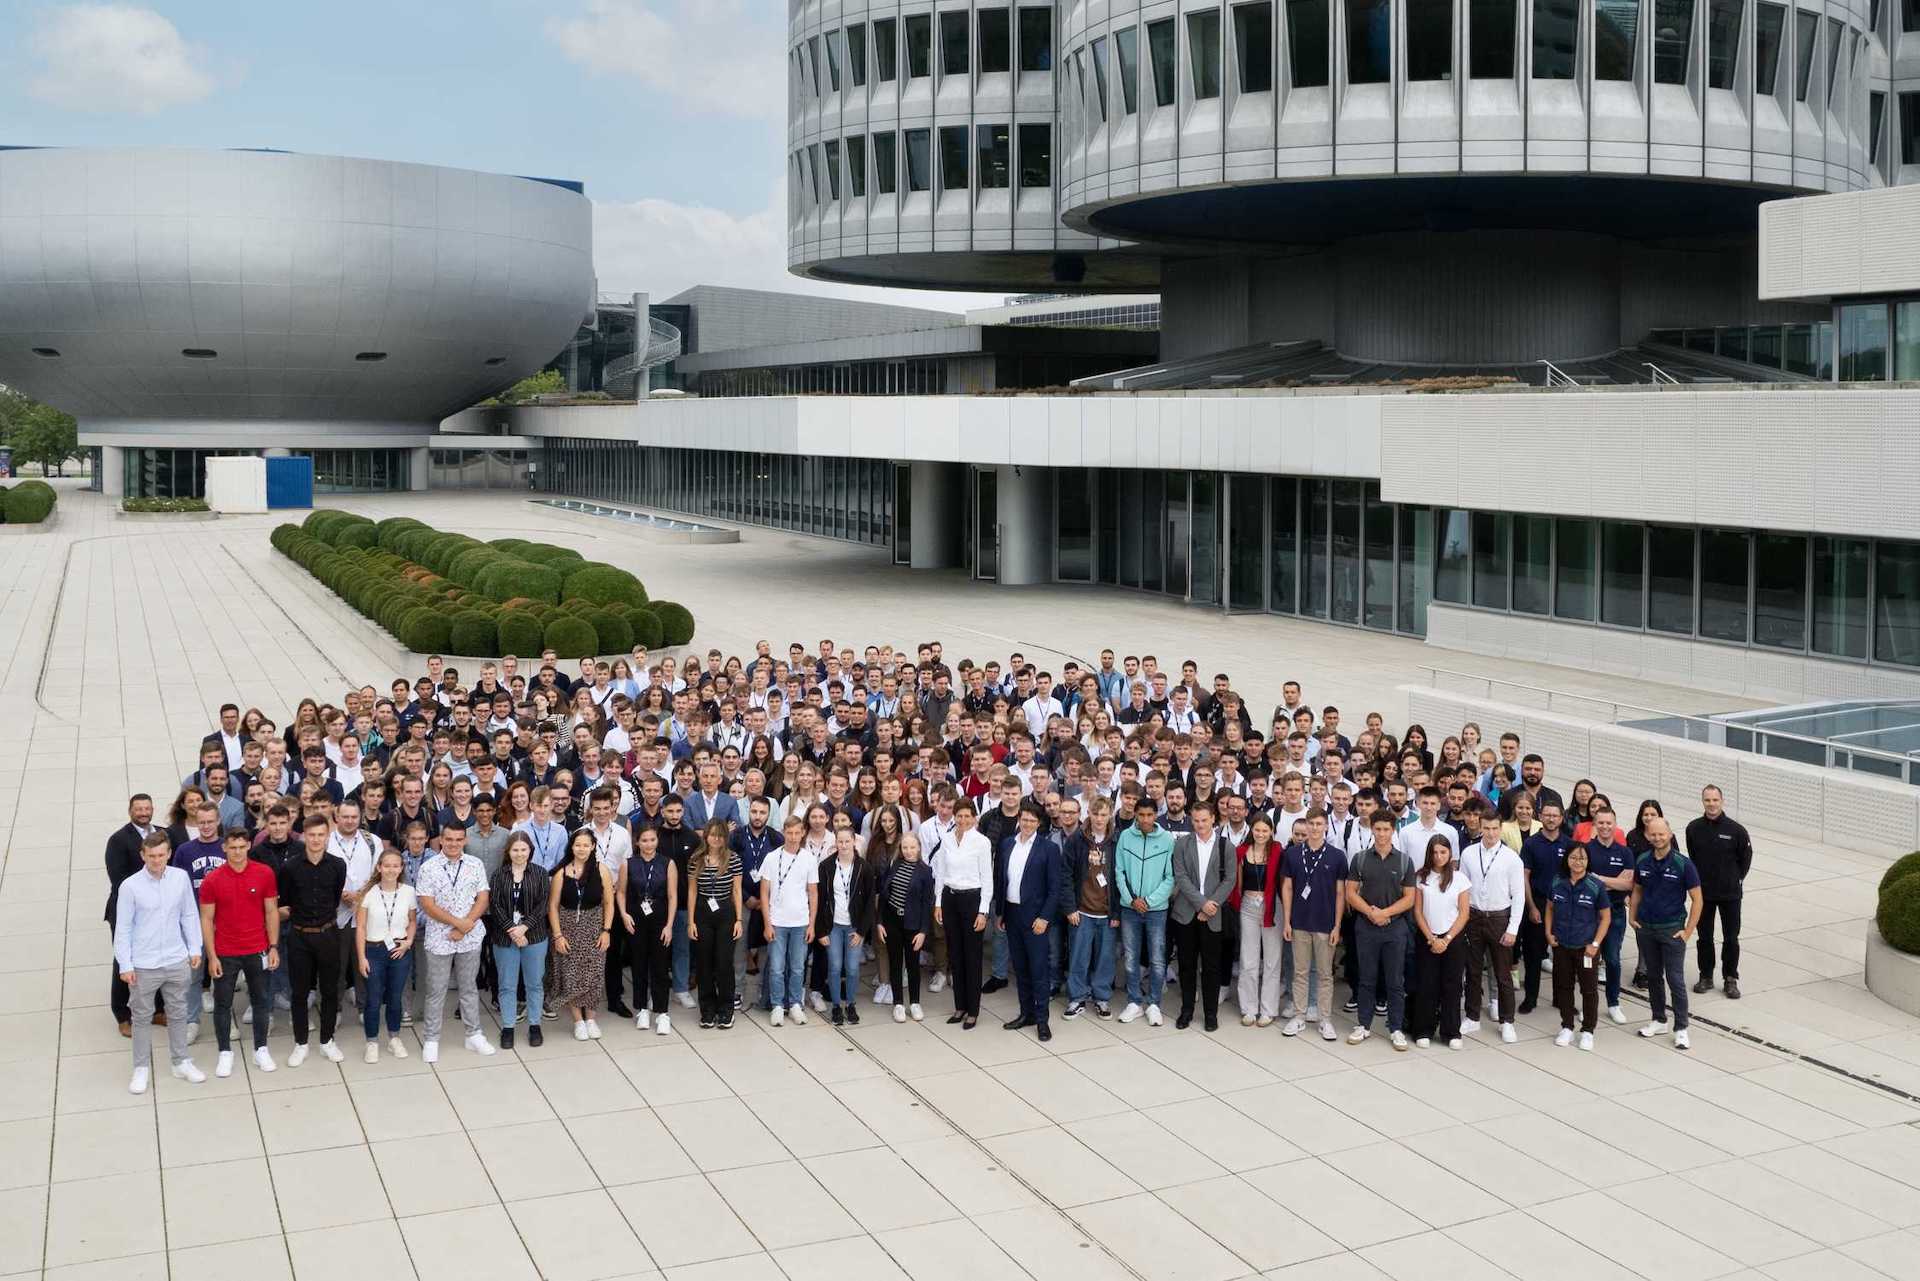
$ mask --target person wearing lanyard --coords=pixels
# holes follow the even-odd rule
[[[812,935],[817,910],[818,864],[802,845],[808,821],[796,815],[785,820],[783,847],[769,854],[759,868],[765,939],[768,945],[767,982],[771,1000],[770,1024],[780,1027],[789,1013],[796,1024],[806,1023],[803,1000],[805,952]]]
[[[614,820],[618,799],[613,787],[603,786],[588,793],[589,829],[594,835],[596,855],[607,872],[609,883],[616,883],[633,849],[628,828]],[[623,984],[630,948],[628,933],[621,915],[616,912],[613,919],[613,936],[605,960],[606,1009],[611,1017],[630,1018],[634,1014],[623,999]]]
[[[1620,1003],[1622,980],[1622,946],[1627,926],[1629,894],[1634,885],[1634,856],[1617,828],[1616,817],[1609,803],[1596,797],[1589,806],[1590,839],[1581,842],[1587,846],[1591,873],[1608,889],[1610,904],[1610,923],[1601,940],[1601,956],[1605,966],[1605,993],[1608,1019],[1616,1025],[1623,1025],[1628,1021]],[[1580,840],[1576,828],[1575,839]]]
[[[827,939],[827,991],[833,1025],[858,1024],[858,976],[864,940],[872,933],[874,911],[872,873],[866,861],[858,856],[855,834],[847,827],[835,833],[835,851],[818,863],[818,883],[831,889],[819,895],[814,934]]]
[[[1141,1015],[1143,1002],[1149,1026],[1162,1025],[1160,1004],[1165,982],[1166,915],[1174,888],[1173,859],[1174,835],[1157,826],[1157,808],[1152,798],[1143,792],[1135,804],[1134,823],[1116,837],[1114,868],[1119,902],[1124,905],[1121,921],[1123,961],[1127,976],[1128,1002],[1118,1020],[1128,1024]],[[1146,977],[1142,980],[1142,943],[1146,952]]]
[[[497,1050],[483,1035],[477,984],[480,953],[486,930],[484,920],[490,901],[487,879],[478,861],[464,857],[466,830],[455,821],[441,831],[441,851],[422,863],[415,882],[419,908],[427,918],[425,947],[426,997],[422,1028],[422,1059],[429,1063],[437,1062],[445,1002],[450,989],[455,992],[468,1050],[486,1057]]]
[[[1296,1012],[1282,1029],[1284,1036],[1297,1036],[1316,1012],[1308,981],[1316,979],[1320,1036],[1328,1042],[1338,1038],[1331,1018],[1333,997],[1331,966],[1333,942],[1339,937],[1343,905],[1342,882],[1348,877],[1345,856],[1326,843],[1326,814],[1316,807],[1296,823],[1296,837],[1304,829],[1305,841],[1289,846],[1284,857],[1281,888],[1282,939],[1291,945],[1294,957],[1293,1000]]]
[[[1471,888],[1464,874],[1459,876],[1451,838],[1438,833],[1429,839],[1416,880],[1415,922],[1419,937],[1416,970],[1416,994],[1408,1026],[1418,1048],[1427,1049],[1436,1031],[1452,1051],[1461,1051],[1461,993],[1467,948],[1459,940],[1469,921]]]
[[[383,850],[376,865],[376,880],[361,897],[356,910],[356,968],[366,984],[361,1013],[366,1042],[364,1061],[370,1064],[379,1062],[381,1014],[385,1009],[390,1050],[397,1059],[408,1055],[400,1036],[405,990],[412,963],[412,946],[416,938],[417,892],[403,880],[404,862],[398,850]]]
[[[977,1025],[981,993],[983,941],[994,903],[993,852],[986,837],[977,830],[977,812],[971,800],[951,801],[955,829],[933,866],[935,882],[935,925],[947,933],[948,951],[953,970],[953,1013],[946,1022],[970,1030]]]
[[[567,838],[564,826],[552,820],[550,813],[551,793],[547,787],[537,787],[530,794],[531,815],[527,820],[515,825],[514,830],[525,831],[532,840],[534,862],[544,871],[552,873],[566,857]]]
[[[1412,863],[1396,845],[1393,819],[1378,813],[1370,826],[1373,848],[1353,854],[1347,890],[1347,905],[1355,919],[1354,939],[1358,954],[1357,1024],[1347,1039],[1355,1045],[1368,1039],[1379,993],[1384,989],[1390,1043],[1395,1051],[1405,1051],[1409,1044],[1405,1031],[1405,954],[1410,942],[1402,916],[1413,908],[1417,896]]]
[[[618,891],[625,928],[630,936],[629,955],[635,1005],[640,1007],[634,1017],[637,1030],[652,1030],[663,1037],[672,1031],[668,1003],[671,975],[672,924],[678,907],[678,882],[669,860],[659,853],[657,830],[643,827],[635,842],[635,850],[621,870]]]
[[[745,893],[744,908],[747,913],[742,945],[737,951],[745,954],[736,956],[735,974],[758,974],[760,953],[764,945],[764,923],[758,891],[757,870],[767,854],[780,843],[780,831],[771,821],[773,802],[763,794],[742,802],[749,820],[730,835],[731,848],[741,857]],[[763,984],[762,1008],[769,1006]],[[740,1003],[736,992],[736,1009]]]
[[[1536,1008],[1541,980],[1542,963],[1547,957],[1550,944],[1545,924],[1545,910],[1551,898],[1555,879],[1563,874],[1565,857],[1574,842],[1563,825],[1563,811],[1557,799],[1550,797],[1540,805],[1538,830],[1523,836],[1518,847],[1524,870],[1528,908],[1522,929],[1524,980],[1523,998],[1517,1012],[1525,1016]],[[1518,817],[1531,809],[1534,800],[1523,791],[1515,796],[1513,811]],[[1558,981],[1556,977],[1555,998],[1557,1007]],[[1509,836],[1503,825],[1503,841]]]
[[[1099,1017],[1111,1017],[1110,1003],[1114,974],[1113,945],[1119,926],[1111,874],[1115,839],[1113,831],[1113,802],[1102,795],[1091,802],[1086,825],[1067,836],[1063,851],[1071,881],[1073,910],[1068,913],[1070,940],[1066,1006],[1063,1018],[1077,1019],[1090,998]]]
[[[1591,1052],[1598,1015],[1598,991],[1596,961],[1600,940],[1607,931],[1611,909],[1606,889],[1590,871],[1586,847],[1577,845],[1568,847],[1561,872],[1551,884],[1545,917],[1545,927],[1553,947],[1553,997],[1562,1022],[1554,1044],[1564,1047],[1574,1040],[1574,988],[1577,980],[1583,1004],[1579,1033],[1579,1049]],[[1558,805],[1550,802],[1545,808],[1558,815]]]
[[[347,863],[328,853],[329,823],[323,815],[311,814],[303,825],[304,854],[284,864],[278,875],[278,894],[286,928],[287,960],[291,970],[294,1046],[287,1060],[289,1067],[298,1067],[307,1057],[309,1034],[308,997],[318,984],[321,1043],[328,1058],[337,1062],[343,1056],[333,1047],[340,992],[339,967],[342,950],[337,938],[336,913],[347,889]]]
[[[695,949],[694,966],[698,980],[702,1028],[731,1028],[734,1016],[734,948],[742,929],[742,862],[731,847],[726,821],[714,820],[702,831],[700,848],[688,870],[688,891],[695,904],[689,918],[689,940]],[[815,890],[808,888],[809,930]],[[796,1022],[804,1022],[804,1013],[795,1005]],[[798,974],[792,975],[797,996]],[[815,866],[803,859],[810,873]]]
[[[1657,816],[1645,820],[1643,830],[1651,847],[1637,859],[1628,910],[1629,924],[1635,931],[1638,952],[1646,961],[1651,1022],[1640,1030],[1641,1037],[1652,1038],[1668,1032],[1666,1004],[1670,992],[1673,1008],[1672,1032],[1675,1049],[1689,1049],[1689,1015],[1684,973],[1688,942],[1699,922],[1703,901],[1699,873],[1692,860],[1677,850],[1666,818]]]
[[[548,923],[558,959],[560,997],[573,1013],[575,1040],[602,1039],[593,1011],[604,986],[604,953],[610,946],[614,899],[613,883],[597,854],[592,832],[584,827],[571,835],[567,859],[555,875],[555,886],[549,897]]]
[[[958,793],[951,783],[935,786],[932,797],[934,813],[920,824],[915,832],[921,851],[921,859],[931,871],[937,867],[946,846],[957,839],[957,825],[954,813]],[[931,970],[927,985],[928,992],[936,994],[946,988],[951,960],[945,930],[935,927],[928,935]],[[938,907],[937,895],[933,906]]]
[[[920,856],[920,841],[911,831],[901,834],[897,852],[879,880],[877,936],[885,947],[890,983],[894,993],[893,1018],[895,1022],[922,1021],[925,1015],[919,999],[919,954],[932,930],[933,881],[931,871]]]
[[[1512,975],[1512,952],[1526,904],[1526,875],[1518,856],[1503,842],[1490,804],[1480,797],[1467,802],[1478,813],[1482,823],[1481,839],[1463,852],[1461,860],[1472,888],[1467,938],[1468,949],[1465,982],[1466,1017],[1462,1021],[1463,1033],[1477,1032],[1483,997],[1482,965],[1490,964],[1493,970],[1501,1041],[1515,1043],[1515,997]]]
[[[1281,954],[1284,946],[1274,912],[1279,902],[1276,890],[1284,849],[1274,838],[1273,817],[1263,812],[1252,818],[1248,840],[1238,848],[1239,878],[1234,898],[1228,905],[1240,914],[1239,974],[1237,996],[1242,1026],[1270,1027],[1279,1013],[1281,996]]]
[[[542,1046],[544,976],[551,938],[547,905],[551,884],[549,876],[533,859],[533,842],[525,831],[515,831],[508,836],[502,864],[489,879],[488,924],[499,987],[500,1047],[513,1049],[516,1024],[523,1015],[528,1023],[528,1046]],[[528,996],[523,1011],[518,1003],[522,983]]]

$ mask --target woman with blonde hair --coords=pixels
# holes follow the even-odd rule
[[[731,1028],[734,1002],[733,946],[743,933],[742,892],[743,865],[740,856],[732,849],[727,824],[717,819],[703,828],[699,847],[687,867],[688,932],[698,990],[702,1028]]]

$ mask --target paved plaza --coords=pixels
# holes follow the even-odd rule
[[[1595,1054],[1555,1048],[1545,1005],[1507,1047],[1489,1025],[1461,1052],[1393,1053],[1382,1037],[1355,1047],[1240,1027],[1231,1009],[1219,1033],[1056,1019],[1050,1045],[998,1030],[1015,1009],[1011,989],[989,997],[978,1036],[943,1025],[946,996],[928,996],[929,1023],[770,1028],[756,1015],[721,1034],[681,1021],[668,1039],[607,1019],[605,1040],[475,1057],[450,1040],[441,1061],[360,1062],[357,1026],[341,1035],[348,1062],[283,1066],[291,1034],[276,1022],[277,1070],[188,1085],[161,1073],[147,1096],[126,1093],[129,1053],[106,1008],[109,954],[101,848],[135,789],[170,798],[222,701],[259,706],[282,723],[299,697],[392,678],[392,644],[341,602],[324,603],[267,545],[268,517],[170,525],[119,519],[105,498],[65,491],[52,529],[0,540],[0,674],[13,723],[0,762],[0,1278],[325,1278],[410,1267],[424,1281],[618,1277],[1226,1281],[1230,1278],[1807,1278],[1920,1278],[1920,1022],[1876,1002],[1861,984],[1862,935],[1883,859],[1819,847],[1811,834],[1755,831],[1756,865],[1747,884],[1743,1002],[1697,995],[1691,1054],[1602,1023]],[[1429,664],[1689,712],[1739,706],[1724,696],[1434,650],[1411,640],[1268,617],[1230,617],[1100,588],[1003,589],[890,568],[883,552],[750,528],[737,546],[663,547],[502,494],[337,499],[371,517],[405,514],[480,537],[533,534],[579,543],[695,612],[698,644],[745,654],[756,639],[945,641],[948,658],[1094,656],[1103,644],[1232,673],[1259,720],[1293,677],[1310,701],[1405,724],[1404,685]],[[1690,818],[1696,798],[1664,797],[1673,815]],[[211,1068],[211,1027],[194,1052]]]

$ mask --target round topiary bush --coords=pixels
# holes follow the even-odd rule
[[[454,582],[471,589],[476,585],[481,571],[488,565],[500,560],[505,559],[499,551],[485,545],[467,547],[452,559],[447,576]]]
[[[474,586],[482,594],[499,601],[523,598],[539,603],[558,602],[562,581],[560,573],[550,567],[504,557],[483,568]]]
[[[498,631],[493,619],[481,613],[469,611],[454,614],[451,621],[449,648],[454,654],[490,657],[497,653]]]
[[[1920,850],[1902,856],[1891,864],[1881,878],[1878,889],[1882,895],[1895,882],[1920,873]]]
[[[4,497],[4,515],[6,524],[33,524],[43,522],[55,507],[55,497],[50,487],[29,485],[24,483],[9,490]]]
[[[650,650],[660,647],[663,642],[663,631],[659,617],[646,607],[629,607],[624,610],[624,615],[629,625],[632,639],[630,645],[639,645]]]
[[[560,607],[565,612],[581,617],[585,617],[602,606],[592,601],[578,598],[564,599]]]
[[[639,579],[628,571],[597,562],[588,562],[567,571],[563,591],[563,597],[584,599],[597,604],[645,605],[648,600],[645,590]]]
[[[513,654],[537,659],[543,647],[545,625],[537,616],[524,610],[505,610],[497,620],[498,651],[502,654]]]
[[[654,601],[648,606],[660,620],[663,633],[662,645],[671,646],[680,646],[688,644],[694,635],[694,618],[683,605],[669,601]]]
[[[1920,955],[1920,876],[1908,875],[1888,885],[1879,896],[1876,924],[1888,945],[1901,952]]]
[[[364,524],[354,523],[340,527],[335,539],[336,545],[341,548],[370,549],[377,545],[377,531],[371,523]]]
[[[623,654],[628,652],[634,643],[631,628],[621,614],[610,608],[600,607],[589,610],[584,616],[594,629],[597,639],[596,654]]]
[[[404,646],[417,653],[425,654],[448,651],[450,645],[451,628],[448,616],[440,610],[432,607],[415,607],[402,617],[398,638]]]
[[[410,517],[390,517],[376,523],[376,541],[379,546],[390,551],[397,551],[397,541],[401,534],[415,529],[426,528],[422,523]]]
[[[423,526],[403,531],[395,538],[392,550],[410,562],[420,563],[429,543],[439,537],[438,533],[430,528]]]
[[[529,542],[514,553],[521,559],[540,564],[564,567],[584,563],[584,557],[574,550],[547,543]]]
[[[554,650],[558,658],[567,660],[590,656],[597,653],[598,638],[594,627],[587,620],[573,616],[563,616],[548,625],[544,637],[545,647]]]
[[[491,539],[488,545],[511,555],[517,555],[520,550],[528,545],[528,540],[513,538]]]

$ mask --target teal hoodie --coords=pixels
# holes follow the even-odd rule
[[[1143,835],[1136,825],[1130,824],[1118,835],[1114,859],[1118,894],[1121,905],[1130,906],[1135,897],[1145,900],[1149,910],[1163,910],[1168,907],[1174,886],[1173,857],[1174,834],[1158,826],[1151,834]]]

